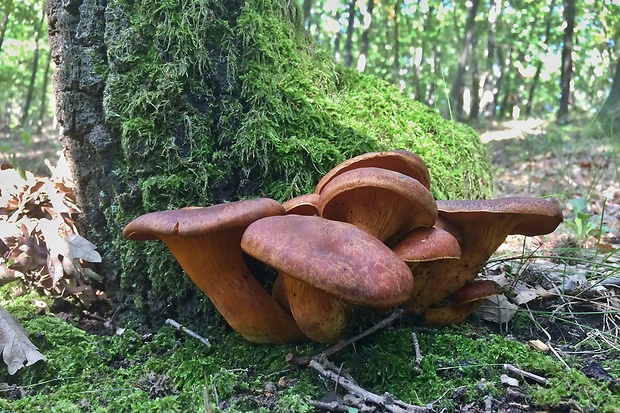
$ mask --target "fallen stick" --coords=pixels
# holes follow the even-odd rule
[[[192,337],[197,339],[203,343],[204,345],[209,346],[211,345],[208,339],[205,338],[196,333],[189,329],[181,325],[177,322],[174,320],[170,319],[166,319],[165,323],[170,325],[177,329],[181,330],[182,331]]]
[[[529,372],[520,369],[510,364],[504,364],[503,366],[504,368],[507,372],[521,375],[522,377],[530,379],[542,384],[547,384],[548,382],[549,381],[545,378]]]
[[[416,333],[412,331],[412,338],[414,347],[415,357],[415,366],[419,366],[423,359],[420,348]]]
[[[297,358],[294,362],[301,365],[306,365],[313,359],[317,359],[330,356],[342,350],[348,346],[371,334],[375,333],[377,331],[390,325],[403,316],[403,309],[397,309],[387,317],[371,327],[357,335],[346,340],[342,341],[318,354],[312,356]]]
[[[314,369],[321,375],[335,382],[350,393],[360,397],[364,400],[384,408],[389,412],[398,413],[415,413],[430,412],[429,408],[409,404],[395,399],[388,392],[381,396],[364,389],[355,383],[348,379],[331,370],[326,369],[319,361],[312,359],[307,365]]]

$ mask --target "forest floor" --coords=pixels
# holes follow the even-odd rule
[[[525,412],[620,411],[620,210],[620,143],[615,137],[590,137],[583,125],[562,127],[542,121],[508,122],[480,129],[483,141],[487,144],[495,169],[497,196],[553,197],[564,211],[565,221],[553,235],[533,238],[510,237],[486,267],[483,276],[497,281],[509,292],[510,302],[488,303],[469,321],[468,326],[436,333],[421,329],[419,337],[423,356],[435,372],[426,372],[424,364],[412,367],[412,372],[428,382],[435,380],[446,390],[435,398],[437,411],[484,412]],[[58,313],[63,322],[71,318],[90,337],[76,336],[117,372],[133,366],[137,359],[150,367],[141,369],[142,377],[129,383],[160,403],[153,411],[184,411],[165,407],[166,396],[175,397],[180,404],[182,383],[191,381],[178,372],[160,372],[152,361],[144,362],[153,355],[175,359],[177,353],[198,348],[187,343],[179,348],[180,333],[168,330],[160,334],[171,339],[173,344],[164,344],[159,332],[140,331],[133,336],[116,337],[107,312],[76,315],[65,308]],[[241,369],[225,368],[210,377],[219,409],[234,411],[310,411],[293,390],[301,374],[284,367],[279,367],[280,378],[257,372],[259,366]],[[376,348],[391,349],[385,342],[401,331],[409,331],[410,325],[403,322],[386,332],[377,334],[376,341],[362,343],[331,361],[349,364],[352,376],[368,374],[371,379],[358,377],[360,384],[398,395],[400,361],[391,367],[388,353],[373,372],[373,361],[365,361],[356,369],[361,356]],[[12,141],[11,152],[20,155],[16,158],[4,156],[3,162],[12,160],[23,169],[45,173],[44,159],[52,159],[60,148],[57,142],[40,140],[29,146]],[[551,375],[551,389],[513,372],[498,376],[503,367],[482,367],[473,383],[459,380],[473,379],[462,371],[491,362],[485,356],[498,351],[494,362],[507,363],[521,359],[520,367],[541,376]],[[37,392],[19,380],[43,381],[44,373],[39,376],[18,375],[0,384],[0,411],[4,412],[1,397],[26,400]],[[102,398],[106,409],[96,410],[95,395],[82,389],[84,397],[66,401],[76,408],[57,411],[113,411],[114,401]],[[52,332],[42,333],[43,325],[32,316],[25,316],[26,330],[39,332],[34,342],[50,347],[54,336]],[[460,334],[470,341],[445,344],[450,352],[466,348],[470,355],[461,359],[439,358],[440,343],[449,343]],[[114,353],[95,338],[111,335],[117,346],[131,348],[134,353]],[[537,367],[537,353],[544,354],[556,363]],[[323,392],[316,379],[308,391],[318,400]],[[420,387],[415,404],[428,404]],[[521,347],[512,347],[516,342],[529,348],[523,357]],[[317,346],[298,350],[312,355]],[[122,411],[150,411],[127,406]],[[135,341],[145,342],[145,349],[139,350]],[[206,369],[209,361],[194,359]],[[352,407],[342,411],[357,412],[365,409]],[[248,398],[253,409],[243,410]],[[288,404],[274,402],[274,398],[286,399]],[[243,386],[239,385],[240,376],[249,381]],[[5,411],[29,411],[24,407]],[[226,355],[241,360],[241,354]],[[167,349],[176,349],[173,355],[166,353]],[[393,411],[375,407],[373,411]]]

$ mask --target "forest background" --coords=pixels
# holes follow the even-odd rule
[[[300,1],[308,34],[331,52],[340,63],[380,77],[396,85],[404,94],[429,106],[443,116],[470,124],[480,131],[494,128],[509,120],[537,118],[560,129],[560,141],[553,140],[553,134],[539,140],[554,152],[574,143],[582,128],[594,119],[603,121],[602,134],[607,138],[617,135],[620,105],[620,0],[562,1],[471,1],[467,2],[351,0],[350,1]],[[46,158],[54,163],[61,148],[58,126],[54,118],[54,98],[51,81],[54,68],[47,40],[47,26],[43,0],[0,0],[0,163],[11,163],[21,171],[28,170],[38,175],[51,173],[42,160]],[[591,145],[584,145],[586,156],[543,159],[532,156],[531,141],[515,140],[514,144],[523,154],[514,156],[503,142],[497,151],[505,154],[503,165],[520,165],[509,178],[527,180],[523,187],[533,196],[555,194],[563,187],[572,209],[564,211],[582,247],[593,233],[600,235],[604,222],[593,214],[607,208],[608,216],[618,224],[620,198],[609,196],[608,204],[595,197],[582,198],[583,189],[569,188],[576,163],[580,175],[586,169],[597,173],[612,164],[607,153],[596,158]],[[165,376],[170,366],[153,367],[155,362],[142,363],[154,353],[161,354],[161,342],[155,339],[139,358],[138,367],[120,350],[110,360],[114,368],[125,362],[140,373],[140,379],[129,379],[150,391],[152,382],[170,381],[155,398],[178,397],[175,391],[191,380],[181,374]],[[54,378],[57,364],[83,370],[79,362],[64,363],[50,348],[55,338],[45,322],[66,327],[62,320],[25,317],[32,331],[48,331],[48,337],[38,336],[39,342],[47,341],[48,374]],[[594,402],[577,392],[577,388],[590,389],[570,377],[574,386],[555,384],[552,390],[565,389],[569,396],[558,393],[548,400],[536,399],[539,405],[558,406],[560,396],[571,404],[575,398],[585,406],[608,404],[608,392],[593,391],[602,401]],[[250,377],[219,365],[214,365],[227,374],[213,373],[209,378],[224,400],[222,377],[235,384],[227,394],[233,399],[239,391],[238,382],[251,382]],[[28,386],[13,385],[9,390],[23,391],[23,405],[40,403],[46,392],[32,392]],[[601,331],[616,340],[620,327],[614,322],[587,331]],[[146,336],[135,338],[128,333],[114,336],[122,349]],[[439,379],[429,397],[437,400],[449,385]],[[101,399],[129,406],[136,403],[102,392]],[[32,369],[19,384],[46,382]],[[534,181],[555,184],[538,193],[529,185]],[[65,7],[90,6],[90,0],[68,0]],[[616,302],[602,310],[603,316],[618,314]],[[190,350],[179,355],[180,365],[196,356]],[[540,177],[531,172],[534,163],[547,169]],[[617,274],[617,261],[611,262],[607,277]],[[399,370],[402,362],[398,359],[396,368],[385,367],[386,374]],[[497,346],[502,352],[512,344],[501,340]],[[397,389],[400,381],[393,378],[387,384]],[[620,369],[614,360],[612,372],[617,378]],[[258,355],[251,353],[246,358],[255,364]],[[69,397],[59,390],[58,398],[75,398],[74,393]],[[613,387],[614,403],[618,400],[618,387]],[[573,333],[566,323],[560,333]],[[584,204],[571,203],[576,195]],[[58,334],[58,342],[65,343],[66,337]],[[99,342],[91,347],[99,355]],[[68,376],[81,381],[73,370]],[[582,176],[585,186],[595,186]],[[606,353],[611,361],[617,352]],[[602,250],[598,242],[594,257]],[[233,357],[241,358],[237,346]],[[32,155],[44,148],[50,152]],[[456,345],[447,346],[451,355]],[[612,186],[617,193],[617,177]],[[489,353],[486,342],[482,352]],[[115,382],[115,388],[127,387]],[[226,353],[222,359],[233,359]],[[364,366],[372,374],[376,371]]]
[[[617,116],[620,97],[620,4],[617,0],[557,1],[485,1],[452,2],[417,0],[379,1],[375,0],[323,1],[303,0],[302,5],[307,32],[332,53],[340,63],[380,77],[396,85],[408,96],[424,103],[446,117],[471,123],[488,120],[504,120],[533,117],[567,122],[572,118],[592,117],[598,114]],[[43,0],[2,0],[0,10],[0,99],[2,130],[29,143],[34,135],[53,122],[54,103],[51,81],[53,65],[48,44]],[[16,154],[8,134],[0,142],[0,151],[4,156]]]

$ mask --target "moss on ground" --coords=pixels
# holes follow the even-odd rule
[[[238,412],[310,412],[307,398],[318,399],[333,389],[333,384],[323,381],[310,369],[287,364],[284,357],[290,352],[300,356],[315,354],[325,347],[315,344],[288,346],[255,345],[230,332],[223,334],[219,325],[199,333],[213,338],[211,348],[167,325],[153,333],[136,326],[111,335],[91,335],[76,326],[77,317],[62,318],[41,312],[32,302],[36,295],[30,294],[15,299],[11,297],[7,286],[0,290],[0,304],[18,317],[29,333],[31,339],[47,357],[47,361],[20,370],[13,376],[8,376],[5,369],[0,369],[0,382],[7,383],[0,392],[0,412],[166,412],[204,412],[203,391],[206,377],[212,403],[219,402],[219,411]],[[590,379],[580,372],[578,360],[567,359],[572,368],[567,372],[556,358],[536,351],[515,340],[468,325],[434,330],[416,331],[424,358],[420,366],[415,365],[411,332],[416,330],[409,321],[404,320],[399,324],[368,337],[331,358],[368,390],[381,394],[386,391],[405,401],[421,405],[432,403],[436,411],[451,411],[468,402],[483,409],[485,397],[490,394],[500,401],[507,393],[499,380],[503,364],[508,363],[549,378],[548,386],[522,383],[521,387],[539,409],[613,412],[620,410],[620,394],[613,384]],[[366,315],[351,327],[351,333],[377,320],[377,315]]]
[[[331,57],[304,34],[298,3],[278,0],[224,1],[141,1],[114,0],[107,3],[106,41],[109,58],[104,102],[109,124],[121,137],[115,176],[120,183],[114,201],[105,212],[110,228],[119,236],[111,247],[119,254],[119,270],[109,276],[112,295],[128,309],[156,317],[164,314],[175,317],[203,311],[207,305],[162,246],[155,243],[135,245],[120,238],[122,226],[144,212],[223,202],[264,195],[281,201],[312,190],[322,175],[337,163],[364,152],[391,149],[410,149],[426,159],[432,174],[434,194],[439,198],[480,198],[492,195],[491,169],[486,150],[472,129],[446,120],[424,106],[408,99],[388,83],[336,65]]]

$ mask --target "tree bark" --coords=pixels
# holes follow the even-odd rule
[[[479,3],[479,0],[473,0],[470,4],[465,29],[465,33],[463,39],[461,51],[459,58],[455,80],[450,94],[451,114],[456,120],[461,120],[463,117],[463,97],[465,84],[464,79],[466,71],[468,60],[471,52],[474,33],[475,19]]]
[[[573,76],[573,62],[572,58],[573,46],[573,38],[575,23],[575,0],[564,0],[564,15],[565,27],[563,37],[563,43],[561,59],[561,76],[560,81],[561,89],[561,93],[559,109],[557,115],[557,122],[564,123],[568,121],[569,112],[569,108],[572,98],[572,89],[571,85]]]
[[[106,122],[106,114],[103,107],[103,94],[106,78],[105,74],[94,68],[108,65],[104,40],[106,0],[87,0],[83,2],[59,0],[50,0],[45,3],[48,22],[48,34],[52,59],[57,67],[52,77],[56,100],[56,116],[61,127],[61,141],[67,153],[76,186],[77,203],[82,212],[76,223],[82,235],[99,247],[103,259],[102,266],[109,281],[118,278],[120,256],[110,245],[116,237],[117,227],[108,222],[103,211],[111,205],[119,182],[114,173],[114,160],[120,145],[120,134],[113,132]]]

